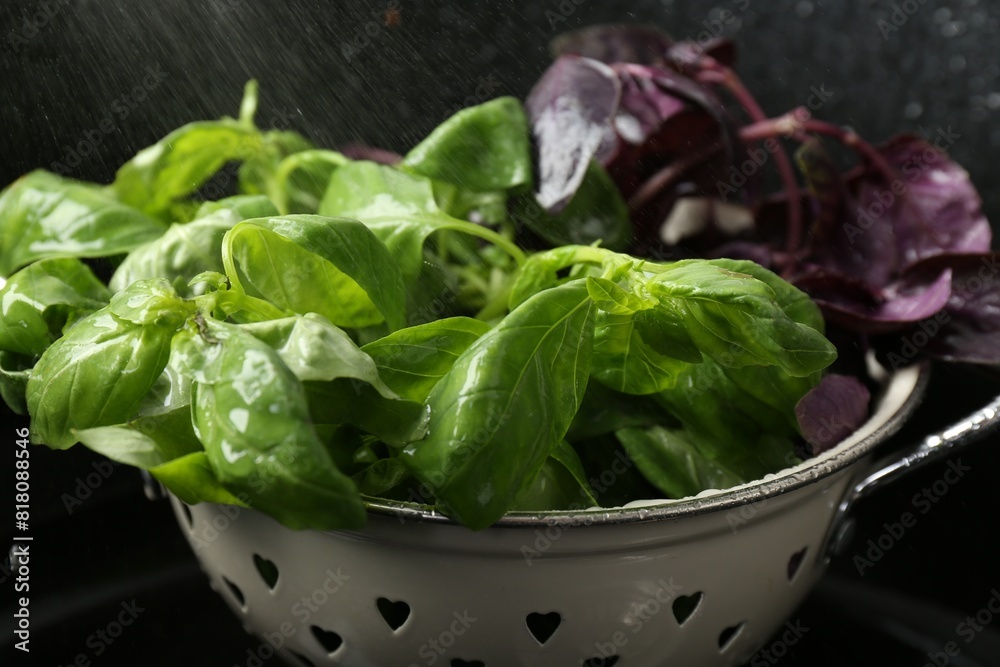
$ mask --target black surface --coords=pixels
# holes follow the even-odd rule
[[[961,135],[951,150],[984,194],[991,219],[1000,220],[1000,194],[992,179],[1000,148],[1000,85],[997,40],[1000,3],[915,1],[916,13],[884,40],[877,21],[892,18],[890,3],[782,1],[612,2],[450,3],[401,0],[402,22],[392,29],[382,25],[388,2],[210,0],[206,2],[77,0],[9,1],[0,4],[0,185],[35,167],[71,162],[82,141],[100,139],[70,172],[81,178],[107,181],[124,158],[185,121],[236,113],[243,82],[254,75],[262,82],[261,125],[287,124],[326,146],[361,138],[398,150],[410,146],[456,107],[499,94],[523,95],[546,65],[545,42],[560,30],[607,20],[655,21],[680,37],[696,37],[722,8],[744,9],[725,29],[741,45],[741,73],[768,111],[776,113],[805,102],[814,86],[835,92],[817,116],[854,126],[874,141],[901,130],[949,128]],[[32,455],[32,657],[2,655],[1,664],[63,665],[83,652],[96,665],[245,665],[250,641],[200,573],[165,504],[145,501],[136,472],[118,469],[69,515],[63,500],[100,460],[81,449],[58,453],[38,448]],[[957,635],[955,618],[980,611],[1000,581],[996,552],[998,444],[995,439],[959,455],[971,470],[861,577],[852,558],[904,512],[914,511],[913,496],[943,477],[947,464],[933,466],[866,501],[860,511],[856,541],[796,617],[810,630],[775,665],[923,666],[936,648],[912,643],[957,640],[964,651],[949,664],[1000,664],[1000,654],[976,663],[970,657],[987,649],[985,630],[967,645]],[[939,372],[911,437],[960,415],[993,385],[957,370]],[[100,657],[86,641],[133,599],[145,611]],[[904,611],[940,610],[936,631],[926,627],[908,634]],[[166,74],[141,102],[123,101],[151,68]],[[8,454],[0,469],[11,470],[12,417],[4,412],[0,444]],[[8,651],[12,578],[3,581],[4,653]],[[343,49],[367,28],[377,33],[348,60]],[[104,118],[111,118],[111,132],[99,130]]]

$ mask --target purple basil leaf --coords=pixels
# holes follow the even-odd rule
[[[932,316],[945,306],[951,292],[951,271],[946,268],[936,275],[926,274],[912,275],[893,282],[883,288],[876,288],[869,284],[844,274],[817,272],[796,278],[794,282],[798,287],[808,293],[820,307],[827,320],[851,331],[867,333],[880,333],[898,330],[906,325]]]
[[[640,145],[660,130],[661,126],[673,117],[689,109],[687,100],[670,92],[663,91],[656,83],[655,76],[651,70],[631,68],[618,71],[621,83],[621,102],[613,124],[620,138],[633,145]]]
[[[800,430],[814,456],[832,448],[858,429],[868,419],[869,411],[870,393],[866,386],[855,377],[843,375],[829,374],[801,398],[795,409]]]
[[[722,104],[709,90],[687,77],[666,69],[627,64],[613,65],[622,83],[622,99],[614,125],[621,138],[617,151],[604,164],[637,214],[634,218],[642,237],[655,235],[680,194],[716,196],[716,185],[732,158],[733,141]],[[685,166],[679,178],[672,177],[667,186],[645,191],[638,201],[632,199],[647,182],[656,183],[659,174],[666,173],[675,164],[700,153],[707,157]]]
[[[562,209],[576,191],[583,179],[589,163],[602,143],[606,143],[609,124],[617,109],[620,92],[618,80],[611,68],[595,60],[573,56],[563,56],[556,61],[536,84],[525,102],[538,150],[539,185],[536,196],[540,205],[548,211],[555,213]]]
[[[632,24],[596,25],[560,35],[549,44],[553,57],[565,55],[578,55],[608,63],[662,64],[666,60],[668,51],[674,43],[668,34],[655,28]]]
[[[849,192],[836,166],[825,152],[817,138],[803,144],[796,154],[796,159],[805,178],[816,210],[808,241],[808,262],[822,267],[826,272],[839,273],[863,281],[873,287],[879,287],[890,281],[897,267],[896,255],[897,251],[892,222],[893,209],[876,208],[878,199],[884,189],[883,182],[869,172],[864,172],[865,180],[857,179],[853,182],[855,193]]]
[[[902,198],[902,205],[896,207],[893,223],[901,269],[928,257],[945,253],[981,253],[990,251],[991,239],[991,228],[981,209],[981,199],[965,170],[930,143],[918,137],[902,136],[895,138],[880,148],[887,161],[899,171],[899,181],[888,186],[882,182],[882,203],[894,196],[892,187],[905,188]],[[870,204],[877,210],[876,201]]]
[[[1000,364],[1000,256],[996,253],[979,254],[939,255],[913,266],[907,275],[927,275],[943,269],[950,270],[952,274],[951,294],[947,304],[941,312],[909,328],[893,348],[902,352],[907,359],[919,353],[950,361],[990,364]]]
[[[636,65],[619,64],[613,67],[621,82],[621,102],[615,126],[622,139],[637,146],[657,135],[663,135],[663,126],[677,116],[685,112],[693,112],[710,117],[719,126],[725,123],[726,115],[720,101],[706,88],[684,76],[666,69]],[[679,146],[690,148],[698,145],[699,137],[679,136],[675,138]]]

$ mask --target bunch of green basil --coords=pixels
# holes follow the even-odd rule
[[[756,264],[726,260],[653,263],[614,252],[628,240],[628,211],[604,170],[593,164],[577,195],[559,215],[541,214],[534,201],[528,125],[520,102],[506,97],[458,112],[394,166],[354,160],[314,146],[295,132],[260,131],[255,125],[256,87],[250,82],[239,118],[185,125],[123,165],[111,186],[98,186],[36,170],[0,194],[0,275],[8,276],[0,294],[0,388],[9,407],[30,415],[32,440],[58,449],[81,443],[115,460],[144,468],[185,502],[213,501],[255,507],[294,528],[356,528],[364,524],[366,496],[432,504],[474,530],[490,525],[510,510],[577,509],[650,497],[680,497],[755,479],[793,461],[794,406],[836,356],[816,307],[799,291]],[[238,195],[206,202],[202,186],[231,162],[240,162]],[[544,239],[555,248],[528,254],[515,239]],[[113,272],[106,284],[94,274],[93,266]]]

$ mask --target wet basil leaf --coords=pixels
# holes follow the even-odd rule
[[[82,444],[114,461],[149,470],[167,462],[194,452],[203,451],[200,443],[194,433],[190,407],[185,407],[164,414],[140,418],[120,425],[95,427],[77,431],[76,435]]]
[[[334,151],[316,149],[299,152],[288,156],[279,164],[274,177],[274,185],[270,195],[283,214],[314,214],[319,212],[320,204],[326,191],[333,171],[351,161],[343,155]]]
[[[535,478],[521,490],[511,510],[530,511],[579,510],[598,506],[598,502],[594,497],[578,454],[568,443],[562,441],[546,461]]]
[[[682,429],[669,429],[658,425],[647,429],[622,429],[616,434],[623,447],[645,478],[670,498],[682,498],[695,495],[706,489],[724,489],[744,483],[744,479],[727,469],[725,465],[704,455],[699,449],[694,438]]]
[[[175,130],[156,143],[144,149],[117,171],[112,187],[119,200],[152,216],[171,222],[176,218],[174,205],[201,187],[228,162],[245,160],[261,148],[261,134],[255,127],[233,120],[220,120],[191,123]]]
[[[189,286],[189,281],[200,273],[208,271],[220,272],[224,270],[221,255],[222,240],[226,232],[241,220],[277,214],[277,209],[266,197],[244,195],[213,202],[211,206],[204,205],[199,209],[198,218],[188,223],[173,223],[163,236],[131,251],[112,276],[109,285],[116,292],[139,279],[149,278],[162,278],[168,280],[181,294],[190,295],[200,293],[204,285]]]
[[[117,201],[107,190],[94,185],[61,177],[38,169],[24,176],[0,193],[0,275],[8,276],[17,269],[40,259],[55,257],[104,257],[126,252],[158,237],[166,231],[164,225],[148,217],[135,208]]]
[[[354,327],[372,326],[384,321],[395,330],[405,324],[405,290],[402,274],[386,247],[367,227],[357,221],[319,216],[299,215],[249,220],[240,223],[227,233],[223,243],[223,257],[230,280],[252,290],[251,295],[268,299],[278,307],[300,313],[318,312],[337,326]]]
[[[765,283],[752,276],[698,260],[675,262],[648,283],[649,291],[660,299],[662,307],[675,310],[682,318],[693,340],[702,352],[728,367],[740,367],[750,365],[776,365],[792,376],[806,376],[824,368],[836,359],[836,349],[818,330],[790,319],[776,300],[775,292]]]
[[[362,348],[374,361],[378,368],[378,373],[392,390],[407,399],[423,402],[434,386],[451,368],[464,351],[489,330],[490,326],[481,321],[462,317],[454,317],[403,329],[366,345]]]
[[[505,190],[530,183],[532,179],[532,169],[527,120],[520,102],[513,97],[502,97],[482,104],[461,110],[437,127],[432,133],[405,156],[401,168],[436,180],[448,182],[467,190],[482,192]]]
[[[397,458],[387,458],[376,461],[360,472],[352,475],[352,479],[357,485],[362,494],[370,496],[382,496],[407,479],[411,475],[405,465]]]
[[[425,242],[431,234],[441,231],[453,231],[486,240],[499,246],[518,261],[523,259],[523,252],[502,236],[487,228],[449,216],[438,208],[433,183],[425,178],[401,172],[393,168],[369,162],[354,162],[337,169],[333,174],[319,210],[321,214],[355,218],[366,224],[386,244],[408,282],[419,275],[423,263]]]
[[[240,191],[246,194],[265,195],[276,201],[280,198],[281,187],[279,172],[281,163],[290,156],[316,148],[310,142],[297,132],[272,130],[263,133],[261,137],[260,148],[249,155],[240,167],[239,174]]]
[[[28,356],[40,355],[61,334],[64,327],[70,326],[79,319],[107,305],[112,294],[84,263],[72,258],[50,258],[32,264],[12,275],[0,290],[0,349]]]
[[[740,387],[729,376],[731,370],[706,357],[704,363],[688,365],[679,375],[677,389],[662,392],[655,397],[684,428],[689,439],[696,443],[704,455],[714,460],[725,461],[727,469],[747,482],[788,466],[793,450],[791,438],[797,435],[794,417],[794,401],[787,402],[782,409],[776,409]],[[741,374],[745,369],[736,369]]]
[[[275,349],[283,361],[300,381],[330,381],[342,378],[348,378],[369,384],[384,397],[394,399],[398,397],[380,377],[380,371],[372,357],[356,345],[346,333],[315,312],[301,316],[245,325],[242,327]]]
[[[404,460],[418,479],[432,489],[440,505],[457,520],[474,529],[482,529],[500,518],[513,504],[525,479],[532,479],[565,434],[581,402],[589,374],[593,331],[594,306],[582,281],[547,290],[524,302],[464,352],[449,372],[433,388],[427,400],[432,414],[427,437],[404,448]]]
[[[110,305],[84,318],[50,346],[35,365],[27,386],[26,400],[32,417],[31,428],[33,439],[55,448],[67,448],[77,441],[74,430],[123,423],[132,416],[167,364],[172,337],[191,310],[174,295],[176,302],[170,307],[169,286],[165,282],[139,281],[115,296]],[[135,320],[124,319],[114,314],[116,310]]]
[[[4,350],[0,350],[0,397],[14,413],[24,416],[28,415],[28,409],[25,396],[33,361],[30,357],[26,357]]]
[[[351,424],[365,432],[376,436],[388,445],[400,447],[411,441],[423,438],[427,432],[429,417],[428,407],[419,402],[397,398],[388,398],[369,384],[355,379],[344,378],[326,382],[304,382],[311,416],[315,423],[336,425]]]
[[[554,213],[562,210],[593,169],[592,159],[611,131],[611,122],[619,104],[620,88],[617,76],[608,66],[595,60],[565,55],[553,63],[532,89],[526,101],[526,106],[531,119],[533,137],[538,146],[539,178],[537,201],[546,210]],[[614,191],[615,199],[621,199]]]
[[[254,80],[246,85],[239,120],[224,118],[218,121],[207,121],[190,123],[175,130],[156,143],[142,150],[118,170],[111,188],[119,200],[152,216],[171,222],[179,218],[175,213],[179,201],[195,192],[229,161],[243,161],[253,157],[262,148],[262,134],[252,123],[257,103],[257,86]]]
[[[249,497],[242,493],[235,495],[224,487],[212,468],[207,454],[203,451],[198,451],[170,460],[150,469],[150,473],[179,499],[188,504],[195,504],[205,502],[245,507],[249,505],[242,499]]]
[[[593,377],[610,388],[623,393],[639,395],[651,394],[675,387],[680,372],[689,363],[660,353],[644,337],[643,332],[637,325],[638,321],[656,317],[656,313],[642,312],[632,315],[615,315],[601,312],[597,317],[594,347]]]
[[[364,522],[364,509],[354,483],[337,469],[311,423],[302,385],[273,349],[238,326],[207,320],[197,327],[190,326],[178,334],[175,345],[196,383],[193,390],[193,419],[196,434],[204,446],[212,470],[227,490],[238,496],[244,493],[251,505],[295,529],[359,528]]]

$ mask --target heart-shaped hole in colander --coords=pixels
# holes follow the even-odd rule
[[[405,623],[409,617],[411,612],[410,606],[405,601],[392,601],[386,598],[379,597],[376,601],[376,605],[380,614],[390,628],[394,632],[399,630]]]
[[[274,590],[279,577],[279,572],[275,563],[255,553],[253,556],[253,561],[256,568],[262,579],[269,589]]]
[[[683,626],[686,621],[693,615],[701,603],[704,595],[701,591],[688,596],[680,595],[673,601],[672,608],[673,614],[679,625]]]
[[[788,561],[787,572],[788,580],[792,581],[799,570],[803,562],[808,549],[808,547],[803,547],[801,550],[793,554]]]
[[[738,623],[739,624],[725,628],[720,634],[718,640],[718,644],[720,652],[724,651],[728,648],[745,626],[745,622]]]
[[[544,645],[552,636],[561,624],[562,620],[561,615],[557,612],[542,613],[534,612],[528,614],[526,618],[526,625],[530,633],[540,645]]]
[[[343,644],[343,639],[336,632],[330,631],[313,624],[310,628],[313,635],[327,653],[332,654],[338,650]]]
[[[224,576],[222,579],[232,594],[237,600],[240,606],[241,607],[245,607],[245,597],[241,589],[234,583]]]

